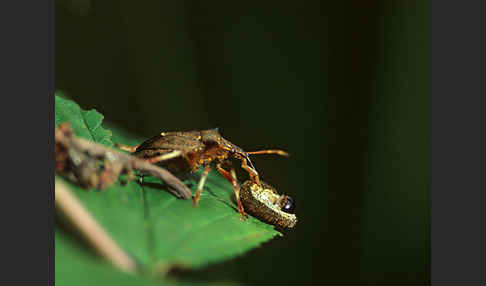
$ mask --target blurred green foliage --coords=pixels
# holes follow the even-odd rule
[[[274,147],[285,149],[293,155],[290,159],[260,156],[252,159],[264,180],[296,199],[300,225],[286,236],[233,261],[188,274],[209,280],[230,277],[252,285],[309,285],[322,284],[355,285],[428,285],[430,281],[429,234],[429,118],[430,61],[429,1],[304,1],[300,2],[154,1],[123,1],[92,1],[81,14],[64,2],[58,2],[56,16],[56,87],[65,90],[83,106],[96,108],[120,126],[145,138],[164,130],[185,130],[221,127],[223,136],[246,150]]]
[[[55,272],[55,281],[57,285],[81,286],[88,285],[111,285],[126,286],[130,285],[147,286],[163,285],[174,286],[235,286],[239,284],[229,282],[207,283],[199,283],[195,281],[179,281],[174,279],[157,277],[143,277],[127,274],[119,271],[107,264],[98,257],[86,252],[84,248],[80,246],[79,241],[77,241],[60,229],[56,229],[55,237],[56,243],[55,259],[56,263]]]

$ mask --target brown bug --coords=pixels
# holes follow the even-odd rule
[[[295,214],[295,203],[293,199],[286,195],[282,195],[278,194],[275,188],[261,180],[261,185],[256,184],[251,181],[246,181],[241,187],[241,194],[240,194],[242,203],[247,211],[251,214],[263,221],[279,227],[288,228],[293,228],[297,222],[297,218]]]
[[[137,146],[133,147],[118,145],[122,149],[132,152],[132,155],[163,167],[175,174],[187,172],[194,172],[203,166],[204,170],[198,185],[193,201],[196,206],[210,169],[210,165],[214,163],[217,171],[223,175],[233,186],[239,213],[246,218],[245,212],[240,200],[239,192],[240,188],[237,181],[236,174],[230,159],[239,159],[241,162],[241,167],[249,173],[251,182],[260,185],[259,175],[250,160],[249,155],[254,154],[276,154],[284,156],[290,156],[282,150],[263,150],[250,152],[246,152],[239,147],[225,139],[220,134],[218,128],[209,130],[178,132],[163,132]]]

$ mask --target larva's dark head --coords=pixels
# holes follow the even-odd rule
[[[280,207],[282,211],[287,212],[285,213],[295,214],[296,204],[294,200],[289,196],[285,195],[282,195],[280,203]]]

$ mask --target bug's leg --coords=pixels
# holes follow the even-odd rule
[[[247,218],[247,216],[241,203],[239,194],[240,188],[237,182],[236,174],[234,168],[231,166],[230,172],[229,172],[222,168],[220,164],[219,163],[216,167],[218,171],[219,172],[233,185],[236,199],[239,213],[240,213],[243,219]]]
[[[177,150],[165,154],[147,159],[143,159],[146,161],[153,164],[159,162],[174,158],[179,156],[183,153],[182,152]]]
[[[134,146],[131,146],[120,144],[119,145],[118,143],[114,145],[122,150],[127,151],[131,153],[135,152],[138,147],[138,145]]]
[[[247,152],[247,154],[275,154],[287,157],[291,156],[286,152],[282,150],[277,150],[271,149],[273,150],[262,150]]]
[[[241,167],[249,173],[250,177],[251,180],[258,185],[260,185],[259,175],[258,174],[256,170],[248,166],[246,159],[242,158],[241,161],[242,162]]]
[[[204,186],[206,179],[211,168],[209,167],[211,166],[206,166],[204,169],[204,171],[200,179],[196,193],[193,200],[193,205],[196,206],[197,206],[198,201],[202,190]]]

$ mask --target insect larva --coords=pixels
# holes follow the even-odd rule
[[[282,195],[278,194],[274,187],[260,180],[261,186],[251,181],[247,181],[241,186],[240,195],[241,201],[245,209],[251,214],[263,221],[273,225],[285,228],[293,228],[297,222],[297,218],[295,214],[295,203],[293,199],[286,195]]]

